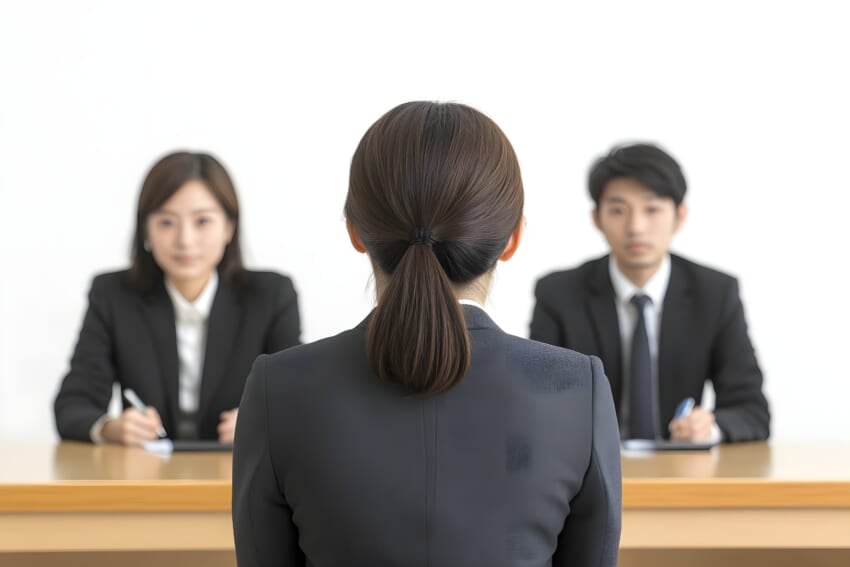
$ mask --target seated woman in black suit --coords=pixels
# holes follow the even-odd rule
[[[357,251],[368,254],[374,268],[378,306],[360,325],[337,336],[257,359],[246,384],[234,446],[233,513],[237,557],[240,567],[263,565],[497,566],[510,565],[616,565],[621,515],[619,437],[610,388],[598,359],[508,335],[492,321],[483,308],[497,260],[509,260],[519,244],[523,223],[523,189],[517,160],[509,142],[494,122],[465,105],[412,102],[389,111],[368,130],[353,156],[345,213],[351,242]]]
[[[240,397],[250,365],[259,354],[270,353],[298,344],[300,328],[296,294],[290,279],[277,273],[248,271],[243,268],[239,235],[239,207],[235,188],[225,168],[212,156],[202,153],[176,152],[161,158],[146,175],[139,198],[130,269],[96,276],[91,287],[88,307],[69,371],[61,385],[54,407],[57,430],[63,439],[137,445],[156,438],[162,428],[173,439],[215,439],[232,443]],[[148,406],[142,413],[127,403],[120,417],[112,418],[106,414],[115,382],[123,389],[131,389]]]

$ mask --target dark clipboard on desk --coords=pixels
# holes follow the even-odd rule
[[[704,451],[709,450],[715,446],[715,443],[703,443],[684,441],[654,440],[640,439],[630,439],[621,441],[622,449],[629,451]]]
[[[161,440],[146,442],[143,446],[145,450],[155,453],[168,454],[176,452],[217,452],[232,451],[234,445],[230,444],[224,444],[214,440],[179,440],[161,439]]]

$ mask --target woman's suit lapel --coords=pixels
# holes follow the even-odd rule
[[[155,348],[160,381],[166,404],[166,415],[161,416],[167,431],[171,432],[176,425],[179,406],[178,392],[179,388],[179,372],[175,318],[173,306],[163,284],[143,297],[145,317],[150,327],[153,343]]]
[[[233,351],[242,326],[242,311],[238,292],[222,279],[219,283],[218,289],[211,309],[207,324],[206,350],[203,367],[200,395],[198,421],[203,421],[205,408],[209,408],[222,379],[226,376],[233,356]]]

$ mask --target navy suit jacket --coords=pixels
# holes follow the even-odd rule
[[[173,437],[177,432],[179,381],[175,317],[172,303],[163,283],[145,293],[129,285],[126,271],[100,275],[94,278],[89,296],[89,304],[72,358],[69,373],[64,378],[54,404],[56,426],[62,439],[90,441],[90,430],[95,421],[106,412],[116,382],[123,388],[132,388],[145,403],[156,408],[168,433]],[[300,327],[296,293],[289,278],[273,272],[246,272],[244,285],[234,287],[221,277],[208,319],[206,346],[197,419],[201,439],[216,439],[220,413],[238,407],[245,380],[253,362],[259,354],[275,352],[299,343]]]
[[[431,396],[414,395],[399,385],[379,380],[368,366],[366,347],[367,322],[331,338],[258,359],[249,375],[241,405],[234,450],[233,513],[237,559],[240,567],[263,566],[515,566],[616,565],[620,532],[621,496],[619,437],[610,389],[599,359],[507,335],[481,309],[466,305],[464,310],[472,348],[471,366],[465,378],[448,392]]]
[[[716,393],[715,412],[716,420],[727,441],[765,440],[769,435],[770,414],[762,389],[763,378],[750,339],[736,280],[730,276],[697,264],[675,255],[671,255],[671,274],[663,305],[658,354],[660,429],[669,436],[668,425],[679,402],[689,396],[700,402],[705,382],[711,380]],[[613,288],[609,273],[609,257],[605,256],[570,270],[551,273],[537,282],[535,293],[536,301],[529,335],[532,339],[598,356],[604,362],[618,411],[621,403],[622,381],[621,338]]]

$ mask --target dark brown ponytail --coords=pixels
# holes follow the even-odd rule
[[[369,324],[367,349],[372,367],[381,378],[404,384],[414,392],[429,394],[447,391],[460,381],[470,365],[470,343],[461,308],[453,286],[467,284],[492,270],[522,217],[523,191],[518,163],[510,143],[495,123],[474,109],[458,104],[414,102],[400,105],[380,118],[365,134],[352,159],[349,188],[345,211],[386,283]]]

